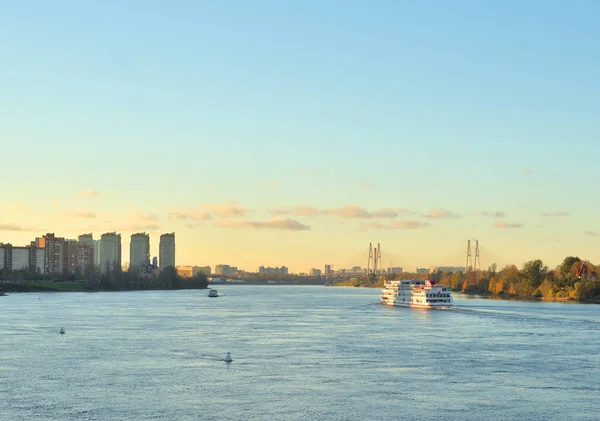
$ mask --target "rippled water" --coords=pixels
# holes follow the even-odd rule
[[[182,291],[16,294],[0,298],[0,420],[397,420],[600,420],[600,305],[499,301],[456,297],[454,310],[415,310],[380,306],[376,289],[279,286],[219,286],[220,298],[207,298],[207,291]],[[234,360],[230,365],[221,360],[229,350]],[[67,334],[57,334],[62,325]]]

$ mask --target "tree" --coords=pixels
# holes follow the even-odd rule
[[[546,276],[548,269],[541,260],[537,259],[525,263],[521,271],[521,276],[524,284],[528,290],[529,293],[533,292],[544,280]]]
[[[573,277],[572,269],[575,263],[577,263],[581,261],[580,257],[569,256],[564,259],[562,264],[560,266],[560,272],[561,276],[565,279],[569,279]]]

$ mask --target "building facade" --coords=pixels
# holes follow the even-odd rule
[[[102,273],[104,273],[117,267],[121,268],[121,235],[114,232],[101,234],[100,245],[100,269]]]
[[[70,274],[77,274],[82,276],[93,271],[94,267],[94,256],[93,243],[76,241],[77,240],[69,240],[65,242],[65,253],[66,259],[65,264],[66,272]]]
[[[141,267],[150,263],[150,241],[149,234],[143,233],[139,233],[131,235],[130,246],[130,268],[137,270]]]
[[[160,236],[159,251],[159,266],[161,270],[165,269],[165,268],[170,266],[175,267],[175,233],[168,233]]]
[[[65,240],[61,237],[56,237],[53,233],[49,233],[37,242],[39,246],[45,248],[44,259],[44,273],[47,274],[57,275],[62,274],[65,261]]]

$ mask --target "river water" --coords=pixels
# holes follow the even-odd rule
[[[206,290],[78,293],[15,294],[0,298],[0,420],[460,420],[600,420],[600,305],[488,300],[455,295],[455,308],[448,310],[416,310],[379,305],[378,290],[311,286],[261,286],[229,285],[217,287],[221,297],[208,299]],[[234,362],[227,364],[221,360],[230,351]],[[67,331],[63,336],[58,333],[61,326]]]

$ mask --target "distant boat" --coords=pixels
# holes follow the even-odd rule
[[[7,295],[4,291],[0,289],[0,296],[6,296]]]
[[[231,357],[230,352],[227,352],[227,354],[224,360],[224,361],[228,363],[231,362],[232,362],[232,358]]]
[[[208,297],[218,297],[218,293],[216,289],[210,289],[208,295]]]
[[[59,333],[61,334],[65,334],[65,331],[63,327],[62,326]]]

